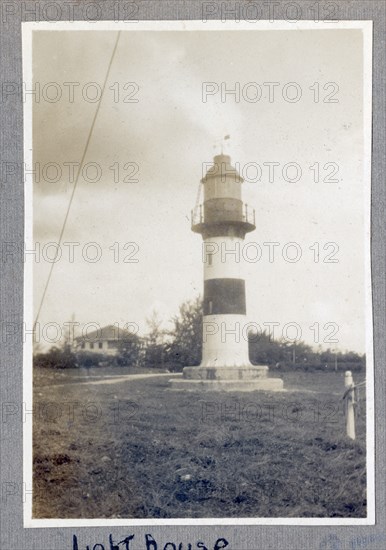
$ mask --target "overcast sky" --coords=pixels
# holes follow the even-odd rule
[[[96,184],[79,179],[62,242],[79,242],[73,263],[68,261],[68,246],[55,266],[39,320],[42,324],[53,321],[62,324],[74,314],[76,322],[105,324],[135,322],[143,333],[146,329],[145,320],[155,308],[166,322],[184,301],[202,293],[201,237],[190,231],[190,211],[194,205],[203,162],[209,162],[217,151],[215,142],[228,133],[227,151],[240,167],[260,165],[262,172],[261,182],[246,181],[243,185],[244,201],[256,210],[256,231],[247,235],[247,242],[257,242],[263,252],[260,261],[245,264],[248,319],[260,324],[271,322],[281,323],[274,335],[280,337],[283,326],[291,321],[302,326],[302,339],[313,345],[314,332],[308,327],[320,324],[319,342],[325,347],[365,352],[364,281],[363,145],[363,83],[362,34],[360,30],[270,31],[134,32],[122,31],[85,161],[99,163],[102,177]],[[56,162],[63,170],[59,182],[43,181],[54,177],[54,172],[41,173],[41,181],[34,186],[34,239],[40,243],[57,242],[72,189],[65,163],[80,162],[97,104],[82,98],[82,88],[90,82],[103,83],[117,34],[113,32],[41,31],[33,33],[33,76],[42,88],[49,82],[57,82],[63,93],[61,100],[34,102],[33,160],[42,166]],[[220,92],[202,101],[202,82],[226,83],[229,88],[257,82],[264,93],[258,102],[248,102],[241,96],[239,103],[230,95],[222,102]],[[34,308],[36,312],[51,265],[43,259],[34,265]],[[100,244],[103,258],[94,264],[83,259],[81,250],[90,240]],[[300,182],[286,182],[281,175],[283,166],[293,161],[303,169]],[[297,242],[303,256],[296,264],[283,260],[282,249],[289,242]],[[295,103],[282,98],[283,85],[295,81],[303,96]],[[124,263],[124,243],[136,242],[135,263]],[[130,172],[123,167],[129,162],[139,165],[138,182],[123,182]],[[337,344],[322,342],[332,330],[322,328],[328,322],[338,324]],[[123,102],[132,89],[122,89],[126,82],[136,82],[138,103]],[[322,249],[329,241],[338,244],[337,263],[322,262],[334,248]],[[324,169],[326,162],[338,164],[337,182],[323,182],[332,169]],[[269,101],[265,82],[278,82],[273,103]],[[273,182],[269,182],[267,161],[279,163]],[[274,261],[270,264],[266,242],[277,242]],[[74,102],[69,102],[67,81],[81,83],[74,90]],[[114,262],[113,243],[120,243],[120,262]],[[320,261],[315,263],[312,245],[320,246]],[[314,182],[315,163],[320,163],[320,182]],[[120,167],[119,181],[114,181],[113,164]],[[321,100],[315,102],[316,87],[308,88],[318,82]],[[323,89],[324,84],[334,82],[340,87],[335,95],[336,86]],[[252,84],[246,92],[252,98],[256,87]],[[256,172],[251,167],[246,176],[253,180]],[[338,103],[322,101],[330,94]],[[114,92],[120,89],[120,101],[114,101]],[[44,88],[51,99],[56,90]],[[91,87],[85,89],[91,97],[95,89]]]

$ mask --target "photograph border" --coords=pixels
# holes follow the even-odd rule
[[[166,540],[206,540],[220,534],[230,540],[231,547],[240,550],[295,550],[306,549],[333,550],[337,548],[379,550],[383,549],[386,538],[386,497],[384,489],[386,446],[385,413],[386,316],[385,269],[386,261],[384,212],[386,208],[386,192],[384,181],[386,166],[384,147],[386,140],[385,94],[386,66],[386,53],[384,49],[384,37],[386,33],[386,7],[383,0],[338,0],[338,19],[352,22],[370,19],[374,23],[373,92],[373,123],[371,217],[372,288],[373,292],[375,392],[375,490],[376,506],[375,525],[295,526],[245,525],[209,526],[164,526],[160,524],[150,529],[155,538]],[[23,416],[15,413],[2,422],[3,444],[1,448],[1,472],[2,490],[7,483],[14,490],[9,497],[2,497],[1,524],[1,547],[5,550],[68,550],[72,548],[73,528],[23,529],[23,504],[25,497],[23,483]],[[3,82],[20,83],[22,79],[21,42],[21,21],[39,20],[38,8],[47,4],[48,0],[35,1],[36,15],[23,13],[20,6],[29,2],[0,0],[1,13],[0,56]],[[23,244],[24,202],[22,177],[18,174],[1,188],[0,225],[3,240]],[[0,144],[1,158],[21,167],[23,160],[23,105],[19,95],[14,95],[0,110],[2,137]],[[0,387],[2,404],[10,403],[19,414],[23,404],[22,390],[23,376],[22,366],[23,342],[21,338],[1,347],[2,374],[3,382]],[[23,326],[23,261],[15,261],[3,270],[1,281],[0,307],[2,323],[9,322]],[[203,2],[196,0],[136,0],[139,20],[201,20]],[[79,543],[84,545],[107,540],[110,532],[116,538],[122,534],[123,528],[112,527],[108,530],[98,522],[98,526],[78,528],[77,533]],[[96,0],[103,20],[112,20],[117,0]],[[235,2],[215,0],[210,3],[217,7],[216,13],[208,16],[209,21],[218,19],[222,7],[234,6]],[[301,0],[302,12],[299,20],[311,20],[310,6],[315,4]],[[57,0],[53,2],[63,8],[60,20],[65,21],[67,0]],[[139,526],[132,530],[139,540],[149,529]],[[288,0],[276,0],[275,4],[279,13]],[[256,0],[255,4],[259,5],[267,12],[267,1]],[[10,5],[9,13],[4,12],[5,4]],[[239,5],[244,7],[248,2],[240,0]]]
[[[363,33],[363,97],[364,171],[363,176],[365,201],[364,206],[365,219],[364,224],[365,253],[366,345],[366,423],[367,518],[361,518],[219,518],[132,519],[38,519],[32,517],[32,498],[24,503],[24,526],[37,528],[48,527],[88,526],[191,525],[373,525],[375,521],[374,438],[374,395],[373,332],[371,274],[370,222],[371,206],[371,135],[372,111],[371,107],[372,89],[372,21],[325,23],[322,28],[318,23],[303,21],[293,24],[283,21],[262,21],[253,26],[245,22],[233,22],[161,21],[141,22],[129,27],[123,23],[105,22],[88,23],[84,22],[58,23],[53,30],[49,23],[23,23],[23,79],[28,90],[33,88],[32,75],[32,33],[43,31],[56,32],[60,31],[73,32],[80,31],[139,32],[144,31],[207,32],[211,31],[228,32],[264,32],[310,30],[318,31],[360,29]],[[28,338],[24,345],[24,400],[28,409],[32,409],[32,338]],[[32,487],[32,418],[24,426],[24,481],[27,487]],[[33,327],[32,262],[25,262],[24,294],[25,300],[24,306],[26,326]],[[32,223],[33,219],[32,204],[32,181],[26,178],[25,193],[25,240],[27,250],[33,249]],[[24,133],[25,137],[24,156],[27,166],[32,166],[32,109],[33,101],[26,101],[24,112]]]

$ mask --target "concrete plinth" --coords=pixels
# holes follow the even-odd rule
[[[245,392],[256,391],[278,391],[283,390],[283,381],[278,378],[268,378],[268,366],[261,366],[245,365],[247,366],[222,367],[224,366],[212,367],[185,367],[180,378],[170,380],[171,389],[194,391],[241,391]]]

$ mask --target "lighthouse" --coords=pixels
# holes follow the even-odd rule
[[[174,388],[240,391],[267,390],[280,390],[283,386],[282,380],[268,378],[268,366],[255,366],[250,363],[248,345],[248,330],[251,326],[247,320],[246,286],[244,276],[245,236],[256,229],[255,210],[242,201],[242,189],[243,179],[231,162],[231,157],[222,153],[215,156],[201,181],[203,189],[203,203],[196,206],[191,215],[191,230],[202,236],[203,290],[203,325],[202,360],[199,367],[188,366],[183,369],[183,378],[171,381]]]

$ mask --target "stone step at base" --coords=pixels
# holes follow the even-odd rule
[[[216,380],[232,380],[237,381],[241,380],[248,381],[267,378],[268,366],[241,365],[243,366],[213,366],[185,367],[183,370],[183,378],[190,380],[207,380],[211,381]]]

